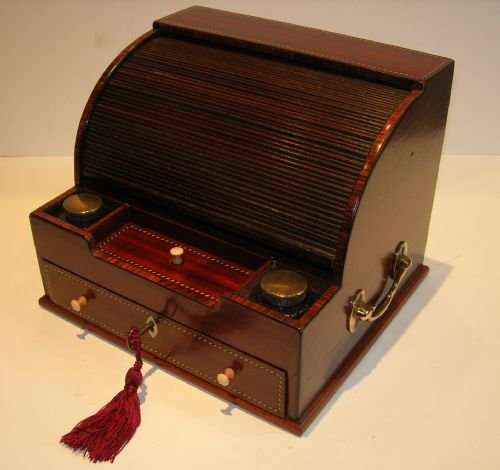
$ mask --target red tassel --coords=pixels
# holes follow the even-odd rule
[[[133,367],[129,369],[126,375],[124,390],[120,391],[112,400],[95,414],[79,422],[72,431],[62,437],[60,442],[72,448],[75,452],[82,451],[84,456],[88,457],[90,461],[95,462],[108,461],[113,462],[115,458],[132,438],[141,421],[140,412],[140,403],[136,392],[142,381],[141,337],[138,327],[132,327],[129,334],[129,341],[136,353],[136,361]]]

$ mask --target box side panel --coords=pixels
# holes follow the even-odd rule
[[[427,84],[425,92],[412,106],[400,121],[373,170],[359,205],[348,247],[342,287],[336,296],[304,331],[300,371],[300,384],[299,415],[303,415],[310,404],[364,335],[369,334],[371,324],[363,323],[354,334],[347,331],[347,318],[352,297],[358,289],[365,289],[368,302],[373,303],[387,291],[388,277],[396,245],[403,240],[409,243],[409,255],[414,262],[408,277],[422,265],[423,261],[441,153],[450,94],[453,69],[452,65]]]

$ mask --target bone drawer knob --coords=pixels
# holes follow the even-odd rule
[[[76,299],[71,300],[71,306],[74,311],[79,312],[81,311],[81,307],[87,304],[87,299],[85,296],[81,296]]]
[[[220,385],[227,387],[230,383],[230,379],[234,378],[235,374],[234,370],[230,368],[226,368],[224,372],[217,375],[217,380]]]
[[[183,261],[182,256],[184,251],[182,247],[176,246],[177,247],[173,247],[170,251],[170,255],[172,256],[171,261],[172,263],[177,265],[182,264]]]

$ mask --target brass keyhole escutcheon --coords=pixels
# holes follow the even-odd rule
[[[381,317],[388,309],[400,285],[402,280],[412,265],[412,259],[407,255],[408,251],[408,243],[402,240],[397,246],[394,255],[390,276],[393,280],[391,287],[380,303],[378,305],[366,304],[366,294],[364,289],[359,289],[354,295],[351,301],[351,309],[349,314],[347,327],[350,332],[355,332],[361,321],[371,322]]]

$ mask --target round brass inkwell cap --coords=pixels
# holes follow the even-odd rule
[[[296,272],[288,270],[275,270],[264,275],[260,284],[261,292],[264,299],[272,305],[280,307],[291,307],[300,304],[306,297],[308,286],[308,282],[304,276]]]
[[[66,212],[67,217],[71,220],[79,222],[84,222],[92,220],[99,216],[103,206],[102,198],[97,195],[89,193],[79,193],[67,197],[63,202],[63,207]]]

